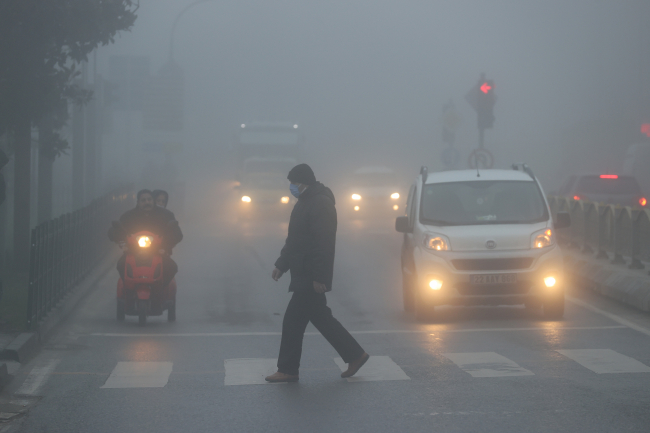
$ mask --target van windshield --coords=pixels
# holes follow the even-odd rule
[[[542,194],[536,183],[532,181],[470,181],[433,184],[425,185],[423,189],[420,214],[421,223],[443,226],[448,225],[512,224],[526,224],[545,221],[549,219],[548,211]]]

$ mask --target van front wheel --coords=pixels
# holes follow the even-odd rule
[[[416,319],[420,322],[430,322],[434,319],[435,311],[435,306],[431,303],[423,300],[421,296],[417,295],[416,294],[417,298],[415,304],[415,313]]]
[[[543,312],[544,318],[554,320],[561,319],[564,314],[564,306],[565,302],[564,297],[564,293],[559,296],[549,297],[544,300],[543,305]]]
[[[402,283],[403,299],[404,311],[409,312],[413,312],[415,303],[414,294],[413,280],[412,276],[409,276],[402,271]]]

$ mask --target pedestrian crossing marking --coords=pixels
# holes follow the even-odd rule
[[[137,388],[164,387],[167,383],[173,367],[173,362],[118,362],[116,366],[104,384],[101,388]]]
[[[650,372],[650,367],[632,358],[609,349],[573,349],[569,350],[556,350],[561,354],[573,360],[592,371],[598,374],[623,373],[646,373]]]
[[[476,352],[472,353],[445,353],[442,355],[453,362],[463,370],[474,377],[492,377],[515,376],[530,376],[535,374],[530,371],[521,367],[513,361],[494,352]]]
[[[410,380],[410,377],[388,356],[371,356],[368,360],[355,375],[346,379],[349,382],[382,381],[405,380]],[[342,371],[347,371],[347,364],[340,358],[335,358],[334,361]]]
[[[15,395],[22,396],[37,396],[41,395],[41,390],[49,378],[60,361],[60,359],[50,359],[43,365],[39,365],[33,368],[19,389],[15,393]]]
[[[225,373],[224,386],[236,385],[270,384],[265,381],[265,377],[274,373],[277,371],[277,359],[273,358],[264,358],[260,359],[254,358],[243,358],[239,359],[228,359],[224,360]]]

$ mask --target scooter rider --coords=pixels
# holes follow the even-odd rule
[[[150,231],[161,236],[163,241],[162,255],[163,265],[163,282],[165,286],[172,280],[178,270],[177,264],[169,257],[169,253],[175,245],[181,241],[183,236],[177,221],[173,217],[172,213],[154,205],[154,199],[151,191],[146,189],[137,192],[137,203],[135,208],[128,211],[121,216],[119,226],[114,226],[109,229],[108,235],[110,240],[118,243],[122,246],[128,234],[144,230]],[[124,279],[124,271],[126,259],[126,253],[118,260],[117,269],[121,278]]]

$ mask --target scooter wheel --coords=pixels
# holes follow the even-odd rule
[[[176,320],[176,307],[175,302],[168,307],[167,314],[167,318],[168,322],[175,322]]]
[[[147,317],[147,302],[144,300],[139,300],[137,305],[138,317],[138,324],[143,327],[146,323]]]
[[[116,309],[116,317],[117,321],[122,322],[125,320],[125,310],[124,303],[119,300],[117,300]]]

